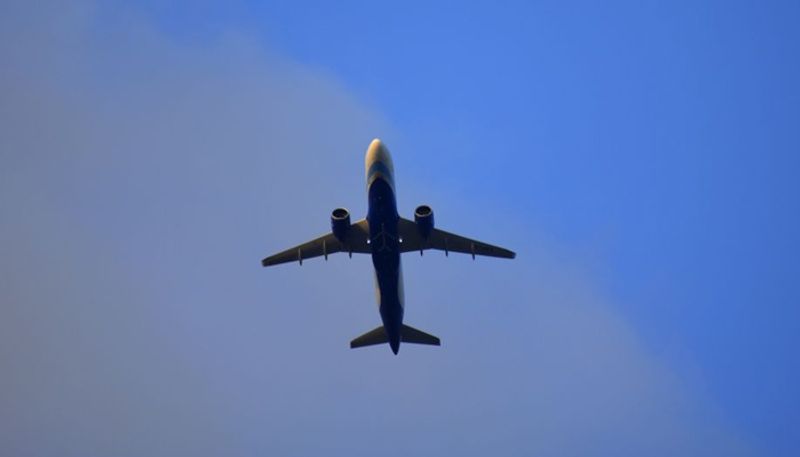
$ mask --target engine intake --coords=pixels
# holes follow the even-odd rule
[[[434,226],[434,219],[433,210],[428,205],[420,205],[415,209],[414,216],[416,225],[420,235],[423,239],[427,239],[430,235]]]
[[[348,232],[350,228],[350,215],[348,210],[344,208],[335,208],[331,215],[331,225],[333,234],[338,240],[343,242],[346,240]]]

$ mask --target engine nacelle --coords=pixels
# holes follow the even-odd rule
[[[433,210],[428,205],[420,205],[415,209],[414,216],[416,225],[420,235],[423,239],[427,239],[430,235],[434,226],[434,217]]]
[[[338,240],[343,242],[346,240],[348,232],[350,228],[350,215],[348,210],[344,208],[335,208],[331,215],[331,225],[333,234]]]

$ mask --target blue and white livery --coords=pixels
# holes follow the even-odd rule
[[[343,208],[337,208],[332,212],[330,233],[262,260],[262,266],[267,266],[296,261],[300,263],[307,259],[322,256],[327,260],[327,255],[339,252],[371,254],[374,267],[376,291],[382,325],[352,340],[350,344],[352,348],[388,343],[393,353],[398,354],[400,342],[434,345],[441,345],[438,338],[404,324],[404,301],[401,253],[437,249],[446,253],[455,252],[470,254],[473,258],[477,255],[514,259],[515,253],[506,249],[443,231],[434,227],[433,212],[429,206],[423,205],[416,208],[413,221],[400,217],[397,211],[395,192],[394,168],[389,151],[379,139],[375,139],[370,144],[365,157],[365,163],[368,204],[367,218],[351,223],[349,212]]]

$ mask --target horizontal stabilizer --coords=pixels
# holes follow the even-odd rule
[[[389,341],[385,330],[383,326],[380,326],[358,337],[351,341],[350,346],[351,348],[355,348],[386,343]]]
[[[403,324],[401,331],[401,342],[431,345],[440,346],[440,340],[439,338],[409,326]]]
[[[434,336],[414,328],[406,325],[402,325],[400,337],[400,342],[440,346],[440,339]],[[388,336],[383,326],[380,326],[352,340],[350,344],[350,348],[357,348],[361,347],[388,343]]]

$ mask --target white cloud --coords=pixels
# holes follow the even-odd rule
[[[398,358],[379,348],[350,352],[346,341],[379,323],[371,291],[369,258],[338,258],[265,271],[257,264],[262,255],[327,229],[327,211],[338,205],[350,206],[355,215],[364,209],[362,153],[371,138],[388,132],[386,122],[329,78],[265,49],[246,36],[230,34],[203,46],[173,43],[140,18],[110,32],[93,22],[93,8],[21,7],[0,19],[4,73],[0,85],[0,199],[2,248],[0,302],[0,453],[7,455],[286,455],[430,452],[521,455],[732,455],[747,450],[704,400],[643,349],[634,334],[593,291],[591,283],[546,249],[506,264],[429,256],[406,260],[408,321],[444,338],[443,349],[404,346]],[[509,244],[525,253],[524,236]]]

